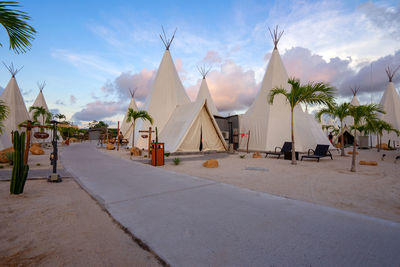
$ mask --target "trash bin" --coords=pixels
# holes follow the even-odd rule
[[[151,164],[154,166],[163,166],[164,164],[164,143],[151,143],[151,157],[152,155]]]

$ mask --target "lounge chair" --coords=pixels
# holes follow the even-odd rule
[[[327,157],[329,156],[333,161],[333,158],[331,153],[329,150],[329,145],[324,145],[318,144],[315,149],[316,150],[310,149],[309,148],[307,155],[305,155],[301,157],[301,161],[305,158],[317,159],[318,163],[320,159],[320,158]],[[309,153],[312,152],[313,154]]]
[[[283,146],[281,147],[275,147],[275,151],[273,152],[264,152],[266,153],[265,157],[267,157],[269,155],[273,155],[278,156],[278,160],[282,154],[283,155],[287,152],[291,152],[292,146],[292,142],[284,142]],[[279,151],[276,150],[280,149],[279,150]]]

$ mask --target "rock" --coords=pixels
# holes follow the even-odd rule
[[[134,147],[130,149],[131,155],[134,156],[141,156],[142,152],[138,147]]]
[[[341,148],[341,143],[340,142],[336,144],[336,148]]]
[[[376,145],[376,147],[377,149],[380,145],[380,149],[388,150],[389,148],[387,144],[383,143],[384,144]]]
[[[41,144],[39,143],[33,143],[32,142],[31,147],[38,146],[36,147],[41,147]]]
[[[360,161],[359,164],[362,165],[377,166],[378,165],[376,161]]]
[[[204,167],[209,168],[217,168],[218,166],[218,161],[213,159],[212,159],[205,161],[203,164]]]
[[[33,147],[29,147],[31,148],[29,149],[32,155],[43,155],[44,153],[43,149],[41,147],[37,146],[31,146]]]
[[[258,152],[254,152],[256,153],[253,153],[252,157],[255,158],[262,158],[261,154]]]
[[[77,138],[73,137],[72,137],[68,140],[73,143],[79,142],[79,140]]]
[[[348,151],[350,152],[346,152],[351,155],[352,154],[354,153],[352,151]],[[357,155],[360,153],[356,152],[356,156]]]
[[[14,152],[14,148],[12,147],[10,147],[5,149],[1,151],[0,152],[0,163],[8,163],[9,161],[6,155],[9,152]]]
[[[114,150],[115,149],[115,145],[113,144],[107,144],[106,147],[107,150]]]

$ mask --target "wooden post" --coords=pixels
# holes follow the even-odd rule
[[[148,157],[150,160],[150,156],[151,142],[151,135],[152,129],[153,128],[149,127],[149,136],[148,140],[149,138],[148,145]]]
[[[245,152],[249,153],[248,148],[250,137],[250,129],[248,133],[247,146],[247,151]]]
[[[24,159],[24,164],[27,165],[29,152],[30,145],[31,133],[31,121],[29,120],[27,121],[26,134],[27,135],[26,137],[27,139],[25,148]]]
[[[117,129],[117,135],[116,139],[117,143],[117,151],[119,151],[119,130],[120,132],[119,127],[119,122],[118,120]]]

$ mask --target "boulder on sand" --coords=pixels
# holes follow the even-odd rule
[[[209,168],[217,168],[218,166],[218,161],[213,159],[212,159],[205,161],[203,164],[204,167]]]
[[[29,149],[32,155],[43,155],[44,153],[43,149],[40,147],[35,145],[35,146],[30,147],[30,149]]]
[[[142,152],[138,147],[132,147],[130,150],[132,156],[141,156]]]
[[[258,152],[254,152],[252,157],[255,158],[262,158],[261,154]]]
[[[5,149],[1,151],[0,152],[0,163],[8,163],[9,161],[6,155],[9,152],[14,152],[14,148],[12,147],[10,147]]]
[[[115,145],[113,144],[107,144],[106,147],[107,150],[114,150],[115,149]]]
[[[378,165],[376,161],[360,161],[360,163],[358,164],[362,165],[377,166]]]

